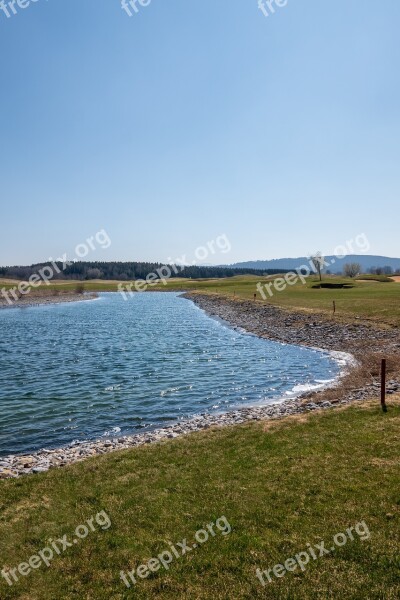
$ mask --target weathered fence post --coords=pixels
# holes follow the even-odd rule
[[[381,404],[383,412],[387,412],[386,399],[386,359],[382,359],[381,366]]]

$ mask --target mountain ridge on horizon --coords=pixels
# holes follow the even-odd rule
[[[387,257],[379,255],[355,254],[350,254],[343,257],[335,255],[328,255],[324,256],[326,262],[329,263],[323,270],[328,270],[335,274],[341,273],[346,263],[359,263],[361,266],[361,271],[366,273],[369,269],[378,268],[390,267],[395,271],[400,271],[400,258]],[[282,258],[262,260],[258,260],[238,262],[223,266],[235,269],[257,269],[255,270],[270,269],[295,270],[304,265],[309,265],[310,257],[303,256],[295,258]]]

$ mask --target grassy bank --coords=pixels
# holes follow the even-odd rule
[[[100,511],[105,510],[113,523],[107,530],[97,529],[55,558],[49,568],[42,566],[10,587],[0,580],[0,598],[5,599],[45,600],[72,599],[192,599],[291,598],[295,599],[340,598],[396,599],[400,595],[399,528],[400,510],[399,439],[400,403],[391,399],[389,413],[385,415],[378,409],[379,403],[326,412],[269,424],[265,422],[196,434],[158,445],[112,454],[37,476],[0,482],[0,566],[15,567],[46,546],[50,537],[54,540],[66,534],[71,540],[75,528]],[[119,579],[120,570],[134,569],[185,538],[192,544],[196,531],[224,515],[233,530],[225,536],[219,531],[204,544],[172,562],[168,570],[162,569],[139,582],[129,591]],[[256,568],[267,569],[324,540],[329,549],[334,535],[364,520],[372,536],[363,542],[358,537],[330,554],[309,563],[303,573],[299,568],[263,587],[255,575]]]
[[[258,302],[267,302],[274,305],[289,309],[318,312],[328,316],[332,315],[333,300],[336,302],[336,318],[354,319],[355,317],[398,326],[400,325],[400,284],[396,282],[386,283],[374,281],[362,281],[346,280],[354,287],[339,289],[320,289],[313,287],[318,281],[313,277],[309,277],[306,284],[297,283],[278,292],[271,287],[273,294],[271,297],[266,289],[264,293],[267,299],[263,299],[256,286],[260,282],[265,285],[274,281],[274,277],[263,278],[242,276],[233,278],[218,280],[189,280],[183,284],[187,289],[220,294],[238,298],[253,300],[255,292]],[[182,283],[175,281],[168,283],[167,289],[180,289]],[[325,281],[337,282],[338,278],[331,278],[325,277]],[[340,282],[347,281],[340,278]]]

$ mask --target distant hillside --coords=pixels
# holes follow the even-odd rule
[[[386,268],[386,267],[395,271],[400,271],[400,258],[393,258],[381,256],[369,255],[349,255],[342,259],[332,255],[325,258],[329,265],[324,269],[336,274],[341,273],[345,264],[354,262],[361,264],[361,272],[367,273],[375,271],[377,269],[381,270]],[[259,271],[272,269],[275,270],[294,270],[302,265],[308,264],[308,257],[300,257],[298,258],[287,258],[267,260],[262,260],[242,262],[229,265],[230,268],[237,269],[254,269]]]

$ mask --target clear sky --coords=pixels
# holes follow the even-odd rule
[[[118,0],[37,0],[8,18],[0,9],[1,89],[0,152],[1,219],[0,265],[25,264],[74,253],[74,247],[104,228],[112,242],[108,249],[99,249],[88,255],[87,260],[165,260],[183,255],[193,256],[195,249],[225,233],[232,247],[230,254],[210,256],[206,262],[215,263],[304,255],[319,249],[326,253],[363,232],[369,237],[372,253],[399,257],[400,143],[400,0],[291,0],[266,18],[255,0],[154,0],[129,17]]]

